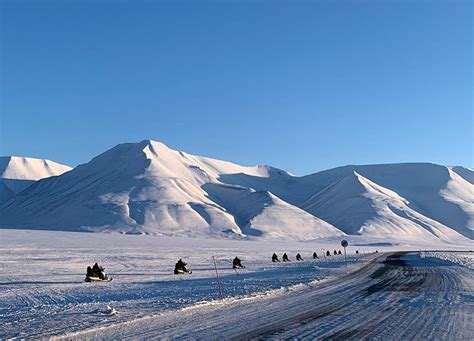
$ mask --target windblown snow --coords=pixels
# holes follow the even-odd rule
[[[0,207],[0,227],[78,231],[116,231],[124,233],[199,237],[212,235],[240,238],[287,239],[305,240],[349,234],[413,241],[439,240],[451,243],[473,239],[474,221],[474,199],[473,170],[461,167],[448,167],[425,163],[397,164],[341,167],[301,177],[294,176],[282,170],[267,166],[246,167],[223,161],[193,155],[171,149],[159,142],[147,140],[138,143],[121,144],[96,157],[89,162],[61,175],[37,181],[23,191],[12,193],[0,183],[0,194],[5,192],[7,198]],[[3,172],[3,177],[9,174],[34,180],[64,172],[70,168],[39,159],[35,162],[17,158],[15,162]]]

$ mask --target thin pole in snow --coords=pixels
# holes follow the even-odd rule
[[[222,287],[221,285],[219,276],[216,263],[215,257],[213,254],[213,261],[215,269],[217,282],[217,286],[220,297],[221,299],[225,298],[223,296],[223,292]]]
[[[346,247],[344,247],[344,251],[345,261],[345,265],[347,268],[347,262],[346,251]]]

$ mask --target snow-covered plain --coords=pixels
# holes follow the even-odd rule
[[[422,252],[422,257],[432,258],[436,258],[449,261],[453,263],[458,264],[467,268],[474,270],[474,249],[473,252],[469,253],[449,252]]]
[[[255,300],[282,295],[305,288],[307,283],[314,285],[348,273],[362,266],[375,257],[375,251],[420,249],[420,244],[403,244],[353,236],[349,237],[348,259],[349,267],[344,267],[343,256],[323,257],[324,250],[341,250],[340,237],[309,241],[269,242],[220,239],[208,239],[169,237],[144,235],[131,235],[22,230],[0,230],[0,338],[34,338],[67,335],[114,325],[181,309],[205,305],[225,305],[236,300]],[[91,284],[83,282],[86,266],[91,265],[96,261],[105,266],[108,274],[114,278],[112,282]],[[174,264],[181,257],[194,272],[190,275],[177,276],[172,273]],[[225,298],[221,300],[216,284],[213,256],[215,256]],[[287,251],[292,263],[272,263],[270,259],[274,251],[280,256]],[[231,259],[238,255],[247,267],[237,273],[231,269]],[[458,245],[431,245],[432,249],[445,248],[460,249]],[[304,262],[297,262],[293,259],[298,251],[302,254]],[[316,250],[320,260],[312,260],[311,255]],[[107,306],[113,307],[118,313],[111,313]]]

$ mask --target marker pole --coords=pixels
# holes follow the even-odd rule
[[[215,269],[217,282],[217,286],[220,297],[221,299],[225,298],[223,296],[223,292],[222,287],[221,285],[219,276],[216,263],[215,257],[213,254],[213,261]]]

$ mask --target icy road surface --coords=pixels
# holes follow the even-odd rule
[[[472,269],[435,257],[421,257],[418,252],[406,253],[399,252],[381,255],[360,269],[337,279],[320,284],[312,283],[278,295],[249,299],[236,300],[220,304],[210,304],[188,308],[153,317],[149,317],[69,336],[73,338],[102,337],[113,339],[140,338],[232,339],[281,338],[355,339],[368,338],[406,340],[410,339],[469,340],[474,334],[474,274]]]

